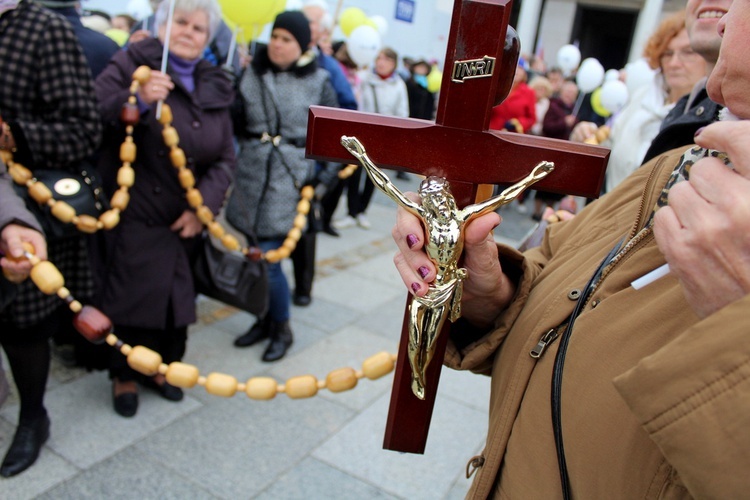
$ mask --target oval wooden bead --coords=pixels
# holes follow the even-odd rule
[[[295,241],[299,241],[302,235],[302,230],[299,228],[292,228],[287,235],[287,237],[292,239]]]
[[[28,193],[37,203],[42,204],[46,204],[52,197],[52,192],[43,183],[39,182],[35,182],[28,187]]]
[[[145,375],[150,376],[157,374],[162,358],[160,354],[150,349],[143,346],[138,345],[133,347],[127,356],[127,364],[133,369]]]
[[[176,146],[179,142],[179,136],[175,128],[171,126],[165,126],[162,132],[163,139],[165,144],[169,147]],[[162,113],[162,117],[164,116]]]
[[[307,222],[307,216],[302,214],[299,214],[295,216],[293,224],[294,228],[297,228],[302,229],[306,226]]]
[[[102,224],[105,230],[111,230],[119,224],[120,218],[120,214],[118,210],[114,209],[111,209],[100,215],[99,220]]]
[[[147,66],[142,65],[135,70],[132,75],[132,79],[138,81],[139,84],[143,85],[150,79],[151,75],[151,68]]]
[[[388,352],[383,351],[366,359],[363,363],[362,368],[363,374],[369,379],[373,380],[381,377],[391,372],[395,366],[391,356]]]
[[[203,198],[199,190],[194,188],[192,188],[187,190],[187,200],[190,206],[197,209],[203,205]]]
[[[199,377],[199,371],[197,367],[189,364],[178,362],[171,362],[168,367],[165,375],[167,383],[178,387],[187,388],[191,388],[195,386]]]
[[[76,210],[71,206],[67,203],[62,201],[55,201],[51,208],[51,212],[56,218],[64,223],[70,223],[76,215]]]
[[[311,206],[310,201],[306,199],[301,199],[298,203],[296,209],[296,211],[300,214],[302,214],[306,215],[309,213]]]
[[[313,198],[314,193],[314,189],[312,186],[308,185],[304,186],[301,190],[301,197],[308,199],[308,200]]]
[[[169,154],[172,165],[176,168],[183,168],[186,166],[187,162],[186,156],[184,150],[180,148],[176,147],[171,150]]]
[[[221,224],[215,221],[210,221],[207,225],[208,230],[210,235],[218,239],[222,239],[225,233],[225,230]]]
[[[64,286],[64,278],[55,265],[48,261],[43,261],[31,268],[30,276],[35,285],[44,293],[48,295],[55,295],[59,289]]]
[[[167,125],[173,121],[173,115],[170,107],[167,103],[162,103],[161,112],[160,116],[159,121],[162,125]]]
[[[98,228],[98,219],[89,215],[83,214],[78,216],[76,224],[78,230],[85,233],[92,234],[96,232]]]
[[[81,335],[89,341],[95,344],[99,344],[103,343],[108,334],[112,331],[112,321],[102,311],[90,305],[86,305],[78,312],[73,316],[73,326]]]
[[[193,188],[195,185],[195,178],[192,171],[188,169],[181,169],[178,173],[178,178],[182,187],[185,189]]]
[[[270,250],[265,253],[265,258],[268,262],[273,263],[275,263],[282,259],[281,258],[278,251],[276,250]]]
[[[245,392],[250,399],[261,400],[269,400],[274,398],[277,393],[277,383],[273,378],[267,377],[253,377],[246,382],[245,388]]]
[[[131,163],[135,161],[137,149],[132,137],[127,136],[125,140],[121,145],[120,150],[120,161],[125,162]]]
[[[16,163],[8,170],[12,178],[17,184],[24,185],[33,177],[32,172],[27,168]],[[6,165],[9,162],[5,161]]]
[[[236,378],[229,375],[214,372],[209,374],[206,378],[205,388],[207,392],[213,395],[225,397],[232,397],[236,392],[238,383]]]
[[[209,223],[214,220],[214,216],[212,212],[209,208],[202,204],[196,211],[196,215],[201,222],[205,225]]]
[[[115,192],[112,197],[110,201],[110,205],[114,208],[118,209],[122,211],[125,210],[129,202],[130,196],[127,188],[123,187]]]
[[[228,250],[231,251],[235,251],[239,250],[241,245],[238,240],[234,235],[227,233],[221,238],[222,245]]]
[[[357,385],[358,381],[355,370],[349,366],[344,368],[341,368],[329,373],[326,378],[326,386],[329,391],[334,392],[340,392],[353,389]]]
[[[282,245],[282,249],[283,248],[289,249],[290,252],[295,250],[297,244],[297,240],[292,239],[294,238],[287,237],[284,241]]]
[[[132,187],[135,181],[135,172],[133,168],[128,165],[123,165],[118,169],[117,178],[117,184],[121,187]]]
[[[301,376],[293,377],[286,382],[285,387],[285,391],[288,397],[292,399],[298,399],[311,397],[316,395],[318,391],[318,386],[317,379],[311,375],[303,375]]]

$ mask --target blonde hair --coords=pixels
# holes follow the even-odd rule
[[[669,44],[685,27],[685,10],[683,9],[671,15],[663,20],[648,40],[644,48],[643,55],[652,69],[660,69],[660,58],[666,51]]]
[[[551,82],[544,76],[539,75],[532,78],[528,85],[528,86],[534,90],[542,90],[544,94],[544,97],[549,98],[553,91]]]

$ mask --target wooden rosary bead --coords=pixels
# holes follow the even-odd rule
[[[198,368],[192,365],[179,362],[171,362],[168,367],[165,376],[168,383],[175,386],[185,388],[192,388],[197,384],[199,376],[199,372]]]
[[[132,137],[129,136],[125,138],[125,141],[121,144],[120,151],[120,160],[123,162],[133,163],[136,158],[137,148],[134,142]]]
[[[203,203],[203,198],[199,190],[195,188],[187,189],[187,200],[190,206],[196,209],[202,207]]]
[[[179,138],[178,134],[176,130],[173,126],[165,126],[162,132],[163,139],[165,144],[170,148],[177,145],[179,142]]]
[[[291,254],[292,249],[291,251],[288,247],[280,246],[276,251],[276,259],[278,260],[282,260],[288,258]]]
[[[314,189],[311,185],[307,185],[302,188],[301,192],[301,196],[304,198],[309,199],[307,200],[312,199],[312,198],[314,194]]]
[[[131,102],[127,102],[122,105],[120,116],[120,120],[127,125],[135,125],[139,122],[140,116],[140,111],[137,105]]]
[[[311,375],[304,375],[295,377],[288,380],[285,385],[285,391],[288,397],[292,399],[298,399],[311,397],[316,395],[318,391],[318,383],[316,378]]]
[[[274,398],[278,391],[278,386],[276,382],[273,378],[265,377],[253,377],[246,382],[245,387],[245,392],[250,399],[261,400],[269,400]]]
[[[75,224],[78,230],[82,232],[92,234],[96,232],[98,228],[98,219],[86,214],[82,214],[77,217]]]
[[[297,244],[297,240],[293,240],[295,239],[288,237],[283,241],[282,246],[282,248],[288,249],[290,252],[294,250],[295,249]]]
[[[263,255],[261,249],[257,247],[251,247],[247,249],[246,257],[251,260],[256,261],[260,261],[263,257]]]
[[[387,352],[383,351],[367,359],[363,362],[362,369],[364,376],[371,380],[374,380],[383,376],[391,372],[395,366],[391,355]]]
[[[210,235],[220,240],[225,234],[225,230],[221,224],[215,221],[211,221],[207,224],[208,230]]]
[[[64,223],[71,223],[76,215],[75,209],[67,203],[62,201],[54,201],[50,209],[51,213],[59,220]]]
[[[120,215],[118,209],[111,209],[101,214],[99,220],[105,230],[110,230],[118,225],[120,220]]]
[[[195,179],[194,175],[192,171],[188,169],[181,169],[178,173],[178,178],[183,189],[187,189],[195,187]]]
[[[299,214],[303,214],[306,215],[310,212],[311,204],[309,200],[302,198],[298,203],[296,209]]]
[[[307,222],[307,216],[302,214],[297,214],[294,219],[293,225],[295,228],[302,229],[306,226]]]
[[[73,322],[74,328],[85,338],[89,341],[95,344],[101,344],[112,330],[112,322],[105,314],[93,306],[85,305],[81,310],[74,315]]]
[[[274,263],[278,262],[281,258],[278,250],[270,250],[266,252],[265,253],[265,258],[268,262],[273,263]]]
[[[132,79],[137,81],[140,85],[144,85],[151,77],[151,68],[145,65],[141,65],[135,70],[132,75]]]
[[[35,201],[41,205],[46,204],[52,197],[52,192],[43,183],[39,182],[35,182],[28,187],[28,193]]]
[[[173,115],[170,107],[167,103],[162,103],[161,114],[159,118],[159,122],[166,127],[168,124],[172,123],[173,119]]]
[[[110,201],[110,205],[114,208],[124,211],[129,203],[130,197],[127,188],[121,187],[113,195]]]
[[[238,383],[236,378],[229,375],[214,372],[209,374],[206,378],[205,387],[207,392],[213,395],[225,397],[232,397],[237,391],[237,387]]]
[[[159,366],[162,362],[162,358],[160,354],[150,349],[143,346],[135,346],[127,355],[127,364],[133,369],[147,376],[152,376],[158,373]]]
[[[291,229],[287,236],[297,242],[301,239],[302,234],[302,230],[299,228],[294,227],[296,228]]]
[[[214,220],[214,216],[212,211],[204,205],[200,205],[196,210],[196,215],[201,222],[206,225]]]
[[[21,185],[25,185],[32,179],[33,175],[31,171],[27,168],[16,163],[14,163],[13,168],[9,168],[9,172],[12,178],[15,183]],[[3,162],[7,164],[13,159],[9,160],[4,157]],[[10,152],[2,152],[10,155]]]
[[[40,261],[37,265],[33,266],[30,272],[30,276],[35,285],[46,295],[52,295],[56,294],[58,290],[64,286],[64,278],[55,265],[48,261]]]
[[[236,237],[230,233],[226,233],[221,239],[222,245],[230,251],[236,251],[240,250],[241,245]]]
[[[117,176],[117,184],[121,187],[127,187],[129,188],[133,186],[135,181],[135,172],[131,165],[129,164],[124,164],[118,169]]]
[[[336,393],[352,389],[357,385],[358,381],[355,370],[349,366],[344,368],[341,368],[329,373],[326,378],[326,386],[329,391]]]
[[[178,147],[174,147],[170,152],[169,157],[170,155],[170,160],[174,167],[181,169],[185,167],[187,163],[187,159],[184,150]]]

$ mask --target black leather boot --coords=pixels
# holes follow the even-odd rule
[[[11,445],[6,455],[0,468],[0,474],[4,477],[10,477],[19,474],[34,464],[38,457],[42,447],[49,437],[50,421],[48,415],[29,421],[20,421]]]
[[[270,334],[271,324],[271,320],[267,317],[265,318],[261,318],[244,334],[236,338],[233,344],[238,347],[249,347],[264,339],[268,338]]]
[[[293,336],[288,321],[280,323],[274,322],[271,323],[271,340],[262,357],[262,360],[266,362],[272,362],[281,359],[286,353],[293,342]]]

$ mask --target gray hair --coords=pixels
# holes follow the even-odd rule
[[[222,15],[221,8],[216,0],[175,0],[175,10],[179,10],[190,13],[201,10],[207,14],[208,20],[208,37],[207,44],[211,42],[218,31]],[[170,2],[169,0],[162,0],[156,10],[154,19],[155,25],[155,31],[158,33],[159,28],[166,24],[168,18]]]

